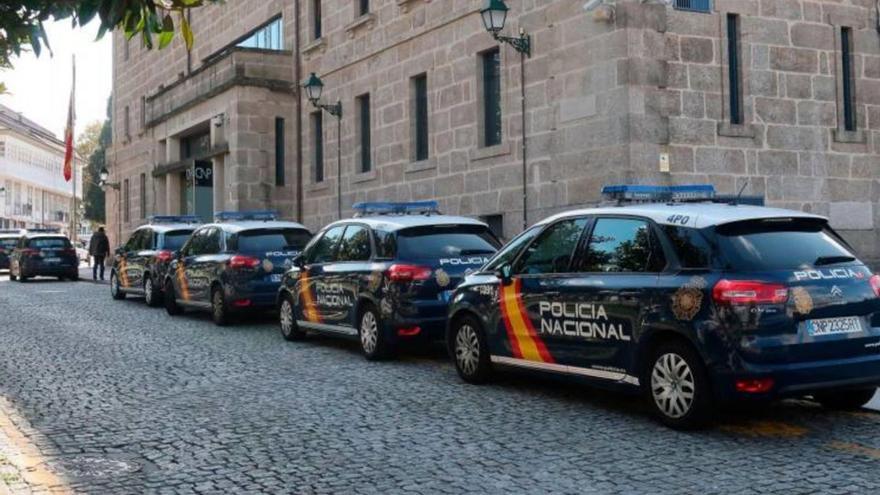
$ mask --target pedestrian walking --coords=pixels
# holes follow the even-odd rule
[[[92,235],[89,245],[89,253],[93,260],[93,280],[97,280],[100,273],[100,280],[104,281],[105,260],[108,255],[110,250],[108,238],[103,227],[100,227],[96,233]]]

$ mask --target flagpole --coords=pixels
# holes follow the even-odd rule
[[[78,241],[77,220],[78,211],[77,208],[77,171],[76,154],[75,150],[72,159],[72,186],[73,192],[71,218],[72,226],[71,231],[71,238],[75,246]],[[72,94],[75,95],[76,83],[76,77],[75,54],[72,54]],[[75,129],[75,110],[71,109],[74,115],[72,120],[74,123],[71,130],[71,134],[75,135],[73,129]],[[75,102],[75,97],[73,97],[73,101]]]

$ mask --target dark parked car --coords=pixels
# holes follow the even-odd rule
[[[30,278],[41,276],[57,277],[61,280],[79,280],[79,264],[75,249],[68,238],[54,231],[33,229],[27,231],[19,237],[10,257],[10,279],[23,282]]]
[[[15,230],[0,230],[0,270],[9,270],[10,266],[9,258],[17,243],[21,235],[21,231],[17,229]]]

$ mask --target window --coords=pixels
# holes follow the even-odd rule
[[[368,172],[372,169],[371,162],[371,132],[370,109],[370,94],[365,94],[356,98],[356,104],[359,117],[358,130],[360,148],[359,155],[361,172]]]
[[[243,232],[230,240],[229,249],[233,251],[264,255],[271,252],[290,251],[300,252],[311,238],[310,233],[303,229],[256,229]]]
[[[161,245],[156,244],[159,248],[173,251],[181,248],[193,232],[190,230],[176,230],[167,232],[163,235]]]
[[[312,21],[313,39],[320,39],[322,36],[322,0],[312,0]]]
[[[323,115],[320,111],[312,113],[312,117],[313,155],[314,182],[319,183],[324,181],[324,159],[323,136]]]
[[[520,251],[523,246],[527,244],[541,232],[542,228],[539,226],[535,226],[519,235],[509,243],[486,265],[485,270],[488,271],[496,270],[507,264],[511,264]]]
[[[264,49],[269,50],[283,50],[282,18],[278,17],[258,29],[236,45],[239,47]]]
[[[848,27],[841,27],[841,68],[842,86],[843,128],[847,131],[856,131],[857,125],[855,111],[855,97],[854,84],[855,86],[852,51],[853,43],[852,28]]]
[[[123,48],[123,53],[124,61],[128,61],[130,56],[130,41],[126,35],[123,35],[123,42],[122,40]]]
[[[657,272],[662,270],[666,263],[661,250],[652,239],[651,229],[648,223],[641,220],[617,218],[602,218],[597,220],[578,271],[610,273],[621,272]]]
[[[345,226],[339,226],[330,229],[318,240],[310,250],[307,257],[309,263],[324,263],[332,261],[337,245],[342,237]]]
[[[341,242],[336,258],[337,261],[368,261],[371,256],[371,244],[369,230],[360,226],[351,225],[347,227]]]
[[[670,225],[663,228],[679,260],[681,268],[688,269],[706,269],[712,267],[712,250],[707,240],[699,230],[691,228],[672,226]]]
[[[146,116],[146,96],[141,96],[140,106],[141,118],[140,126],[141,131],[145,130],[147,121]]]
[[[276,117],[275,122],[275,186],[285,186],[285,141],[284,137],[285,129],[285,122],[284,118]]]
[[[729,114],[730,124],[743,125],[743,106],[740,38],[740,23],[739,16],[735,14],[727,14],[727,46],[728,64],[729,106],[730,110]]]
[[[580,218],[561,221],[551,226],[543,232],[537,240],[528,247],[520,259],[516,272],[524,274],[541,274],[564,273],[569,271],[570,262],[574,251],[588,222],[586,218]]]
[[[439,225],[437,226],[411,227],[399,231],[397,239],[397,254],[400,259],[412,261],[434,259],[464,257],[488,257],[495,254],[500,244],[493,234],[485,227],[477,225]]]
[[[394,233],[380,230],[373,230],[376,244],[376,259],[382,259],[386,260],[395,258],[396,254],[396,236]]]
[[[423,74],[412,78],[413,104],[413,113],[414,123],[413,127],[414,143],[414,160],[417,161],[427,160],[429,156],[429,139],[427,75]]]
[[[124,134],[126,139],[130,139],[130,111],[129,106],[124,106]]]
[[[705,12],[707,13],[711,11],[711,0],[674,0],[674,8],[681,10],[686,10],[700,12]]]
[[[146,198],[146,177],[145,173],[141,173],[139,179],[139,193],[140,209],[139,207],[140,218],[146,218],[147,201]]]
[[[123,213],[123,221],[127,223],[130,221],[130,188],[129,179],[125,179],[123,182],[123,206],[124,204]]]
[[[357,0],[358,4],[358,10],[359,16],[362,16],[368,14],[370,10],[370,4],[369,0]]]
[[[487,147],[502,144],[502,133],[501,84],[500,61],[500,48],[495,48],[481,54],[482,69],[483,135],[483,145]]]

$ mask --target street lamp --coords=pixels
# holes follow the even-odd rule
[[[99,186],[103,188],[104,187],[109,187],[116,190],[120,190],[120,184],[117,182],[109,182],[109,171],[104,166],[99,173]]]
[[[521,26],[519,37],[510,37],[499,34],[504,28],[507,20],[509,9],[503,0],[486,0],[484,6],[480,11],[481,16],[484,27],[497,41],[511,45],[521,56],[520,86],[521,92],[521,120],[522,175],[523,230],[528,229],[528,188],[527,151],[526,128],[526,98],[524,64],[526,56],[531,57],[531,36],[526,34]]]
[[[337,215],[340,220],[342,216],[341,160],[341,136],[342,128],[341,124],[343,112],[341,100],[334,104],[323,104],[319,102],[323,91],[324,83],[313,71],[308,78],[302,85],[307,97],[313,106],[327,112],[331,115],[337,118]]]

